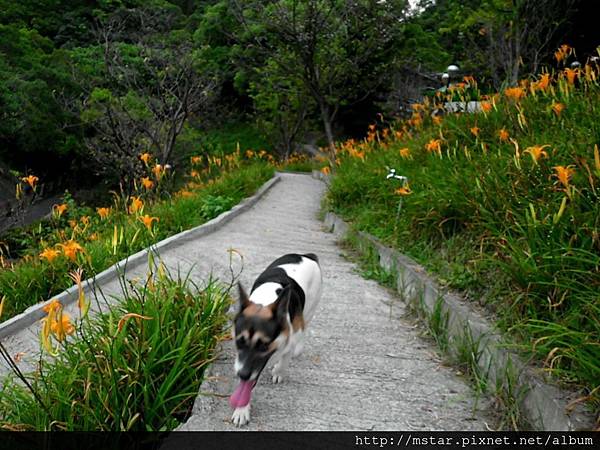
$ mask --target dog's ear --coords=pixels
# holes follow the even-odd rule
[[[285,322],[288,315],[289,307],[289,303],[291,295],[291,287],[292,286],[288,285],[283,288],[278,297],[276,301],[272,304],[270,306],[274,316],[278,322]]]
[[[238,282],[239,298],[239,303],[240,307],[239,312],[243,311],[246,307],[250,305],[250,301],[249,298],[242,285],[241,282]]]

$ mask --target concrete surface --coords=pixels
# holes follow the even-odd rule
[[[306,175],[282,174],[282,180],[251,208],[212,233],[163,250],[160,255],[169,268],[192,271],[192,278],[199,283],[211,272],[225,281],[230,280],[229,249],[234,248],[243,255],[244,268],[241,279],[248,289],[253,280],[275,258],[287,252],[315,252],[319,257],[324,271],[324,293],[317,313],[310,326],[303,354],[292,361],[288,377],[283,384],[273,385],[265,372],[254,391],[250,424],[246,430],[485,430],[490,418],[485,412],[474,410],[475,398],[466,381],[441,363],[432,344],[420,338],[412,323],[403,318],[404,306],[394,294],[372,281],[363,279],[354,265],[343,257],[333,235],[325,231],[317,216],[325,184]],[[194,406],[193,415],[179,430],[236,430],[229,421],[232,412],[227,400],[236,382],[233,371],[233,350],[231,341],[224,343],[221,356],[213,365]],[[3,341],[11,353],[26,352],[20,365],[31,368],[35,363],[39,329],[37,324]],[[105,296],[119,294],[119,282],[112,280],[101,286]],[[145,265],[128,270],[128,277],[141,276],[145,271]],[[235,259],[234,272],[240,269],[239,259]]]

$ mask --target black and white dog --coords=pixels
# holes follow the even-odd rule
[[[302,340],[306,326],[313,316],[321,295],[322,285],[322,275],[317,256],[313,254],[288,254],[274,260],[256,280],[249,297],[239,283],[240,308],[235,318],[233,334],[237,350],[235,370],[240,379],[240,383],[230,399],[231,406],[235,408],[231,421],[238,426],[246,425],[250,419],[250,405],[251,393],[262,371],[271,357],[275,361],[272,371],[272,383],[280,383],[292,356],[297,356],[302,350]]]

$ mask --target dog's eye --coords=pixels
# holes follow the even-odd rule
[[[247,343],[245,338],[243,337],[239,337],[241,338],[237,339],[237,346],[238,348],[242,348],[247,347]]]

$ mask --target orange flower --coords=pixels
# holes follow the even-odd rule
[[[129,207],[129,213],[132,214],[143,211],[142,210],[144,205],[142,199],[141,201],[139,197],[134,196],[131,200],[131,203]]]
[[[53,206],[53,212],[57,217],[61,217],[68,208],[68,205],[65,203],[62,204]]]
[[[29,176],[21,178],[23,182],[27,183],[31,188],[35,190],[37,182],[39,181],[39,178],[38,177],[33,175],[29,175]]]
[[[568,45],[567,44],[563,44],[554,54],[555,58],[557,61],[557,63],[559,63],[566,59],[568,55],[572,52],[572,48]]]
[[[412,192],[407,184],[406,186],[402,187],[399,188],[394,191],[396,194],[404,196],[409,195],[412,193]]]
[[[436,115],[432,117],[432,122],[436,125],[440,125],[443,121],[443,120],[442,116],[438,115]]]
[[[193,196],[193,193],[187,190],[182,190],[178,192],[178,196],[182,197],[183,198],[188,198]]]
[[[432,139],[426,144],[425,149],[430,152],[436,152],[441,155],[441,140],[439,139]]]
[[[472,84],[476,84],[476,82],[473,76],[464,76],[463,79],[464,82],[470,85]]]
[[[150,232],[152,229],[152,225],[154,221],[159,221],[159,218],[155,217],[151,217],[147,215],[146,215],[139,217],[139,219],[146,227]]]
[[[194,178],[198,177],[199,175],[198,171],[194,170],[193,169],[190,173],[190,176]]]
[[[568,167],[562,166],[557,166],[553,167],[556,173],[555,175],[560,183],[566,188],[568,188],[570,183],[570,179],[575,172],[575,170],[572,165],[566,166]]]
[[[323,173],[325,175],[329,175],[330,173],[330,167],[328,166],[326,166],[321,169],[321,173]]]
[[[153,173],[157,179],[160,179],[163,173],[164,173],[164,169],[162,165],[158,164],[156,164],[152,170]]]
[[[191,162],[193,165],[198,164],[202,161],[202,156],[192,156],[191,158]]]
[[[569,84],[572,85],[575,83],[575,80],[578,74],[578,72],[576,69],[566,68],[564,71],[566,77]]]
[[[57,250],[49,248],[48,248],[39,254],[39,258],[43,258],[45,259],[50,263],[60,255],[60,252]]]
[[[560,116],[561,112],[565,109],[565,105],[562,103],[553,103],[552,105],[552,109],[557,116]]]
[[[406,147],[399,150],[400,156],[403,158],[409,158],[410,156],[410,149]]]
[[[510,137],[510,136],[509,132],[504,128],[503,128],[498,131],[498,133],[499,139],[504,142],[508,141]]]
[[[105,219],[110,215],[111,209],[110,207],[99,207],[101,208],[97,208],[97,212],[101,219]]]
[[[474,136],[478,137],[479,136],[480,128],[476,126],[471,128],[470,127],[470,131]]]
[[[532,85],[535,91],[535,89],[545,90],[549,87],[550,83],[550,74],[548,73],[544,73],[537,82]]]
[[[75,330],[75,328],[70,321],[70,314],[63,312],[61,307],[61,309],[57,315],[56,320],[52,321],[50,327],[57,340],[61,342],[66,339],[66,335],[71,335]]]
[[[546,158],[548,157],[548,153],[543,149],[551,146],[549,145],[543,145],[541,146],[535,146],[529,147],[523,151],[526,153],[530,153],[530,154],[537,165],[537,161],[541,158]]]
[[[144,153],[140,155],[140,158],[144,163],[147,166],[149,162],[152,157],[150,153]]]
[[[154,182],[148,177],[143,177],[142,176],[141,181],[145,189],[150,190],[154,186]]]
[[[82,221],[83,225],[87,227],[90,223],[90,217],[88,216],[82,216],[81,219],[81,223]]]
[[[56,299],[53,299],[53,300],[43,307],[42,310],[47,313],[49,313],[57,310],[63,307],[60,301]]]
[[[484,111],[484,113],[489,113],[492,109],[493,106],[491,102],[487,101],[482,101],[480,104],[482,111]]]
[[[513,88],[509,88],[505,89],[504,94],[506,97],[513,100],[518,101],[525,96],[525,90],[521,87],[511,87]]]
[[[83,248],[76,242],[74,240],[70,240],[65,244],[60,244],[63,250],[63,252],[71,261],[75,261],[76,257],[79,252],[83,252]]]

